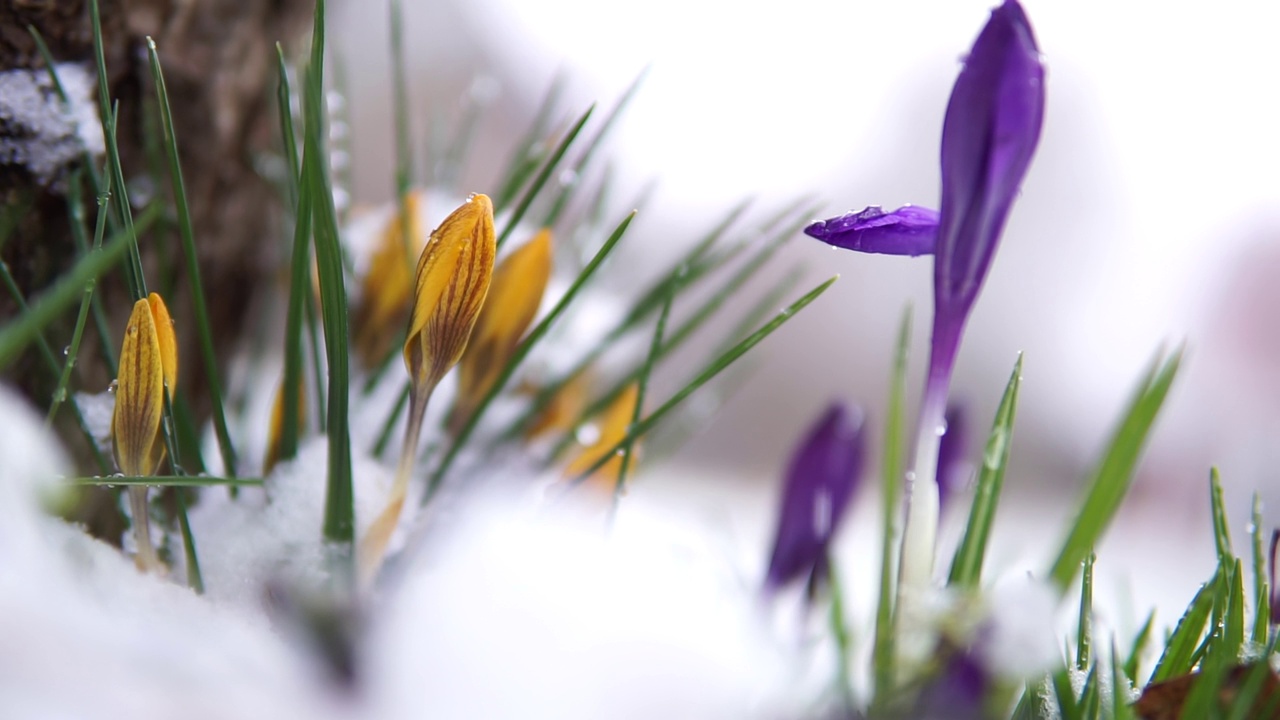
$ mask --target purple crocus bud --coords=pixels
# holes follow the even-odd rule
[[[968,439],[967,415],[964,404],[952,403],[947,406],[945,414],[945,433],[940,440],[937,465],[937,481],[939,497],[939,513],[944,512],[949,498],[957,491],[961,490],[968,479],[971,469],[968,454]]]
[[[1044,108],[1044,70],[1028,19],[1016,0],[1006,0],[992,14],[976,40],[954,86],[945,117],[941,149],[942,191],[934,270],[934,313],[927,381],[921,407],[913,478],[909,485],[910,502],[903,537],[899,596],[916,594],[931,583],[938,510],[937,474],[937,459],[952,371],[965,323],[987,273],[1006,219],[1039,140]],[[913,622],[908,611],[897,615],[902,622]]]
[[[858,483],[862,469],[864,453],[863,415],[859,408],[847,409],[843,403],[834,402],[807,432],[792,456],[784,482],[779,519],[765,583],[766,591],[773,591],[805,575],[821,571],[829,544]]]
[[[859,212],[850,212],[842,216],[812,223],[804,229],[805,234],[834,246],[860,252],[880,254],[916,256],[934,254],[940,213],[932,209],[911,205],[907,205],[887,213],[878,206],[871,206]]]

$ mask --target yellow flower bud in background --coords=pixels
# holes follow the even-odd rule
[[[372,257],[369,269],[363,280],[360,301],[355,310],[352,324],[354,332],[353,341],[359,359],[366,368],[374,367],[385,358],[397,334],[404,326],[412,299],[413,281],[413,259],[422,249],[424,233],[421,222],[423,214],[421,193],[411,192],[406,195],[407,220],[404,213],[398,213],[388,221]],[[405,241],[404,232],[407,223],[410,241]]]
[[[630,429],[638,398],[638,384],[632,383],[625,388],[600,414],[594,421],[597,434],[595,441],[581,451],[565,468],[562,476],[567,480],[572,480],[590,468],[625,438]],[[617,485],[622,467],[622,456],[617,454],[587,478],[587,483],[612,493]],[[636,446],[633,445],[632,454],[633,464],[636,456]]]
[[[136,302],[129,318],[121,351],[111,431],[115,459],[120,472],[130,476],[152,476],[164,458],[165,448],[160,435],[166,385],[171,399],[177,380],[177,347],[171,318],[160,295],[153,293],[147,298]]]
[[[281,383],[277,388],[271,412],[269,428],[268,442],[263,462],[263,474],[268,475],[278,462],[284,415],[284,387]],[[305,391],[300,382],[297,413],[299,420],[300,427],[307,409]]]
[[[531,240],[503,259],[494,272],[490,291],[481,311],[467,348],[459,364],[459,386],[457,399],[449,420],[450,430],[456,434],[467,421],[496,381],[536,315],[551,272],[552,258],[551,231],[544,228]]]
[[[524,439],[530,442],[548,432],[566,432],[572,429],[575,423],[587,406],[588,394],[593,384],[593,375],[589,367],[574,375],[559,388],[542,409],[528,424],[524,430]],[[530,388],[534,393],[537,389]]]
[[[462,356],[486,298],[492,278],[496,248],[492,203],[487,195],[475,194],[448,216],[432,234],[417,264],[414,285],[414,298],[404,350],[404,356],[415,394],[429,393]]]

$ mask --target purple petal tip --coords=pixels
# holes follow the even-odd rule
[[[804,229],[805,234],[837,247],[865,253],[916,256],[932,254],[936,242],[939,214],[929,208],[907,205],[888,213],[878,206],[871,206],[859,211],[812,223]]]

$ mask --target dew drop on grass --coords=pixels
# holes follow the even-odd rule
[[[62,353],[64,357],[69,356],[70,352],[70,345],[68,345],[63,347]]]

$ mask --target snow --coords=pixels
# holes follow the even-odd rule
[[[24,165],[43,185],[54,184],[65,166],[78,160],[86,151],[95,156],[104,152],[104,140],[96,109],[94,77],[86,65],[59,62],[54,68],[67,97],[67,104],[62,103],[47,70],[15,69],[0,72],[0,129],[0,163]]]

